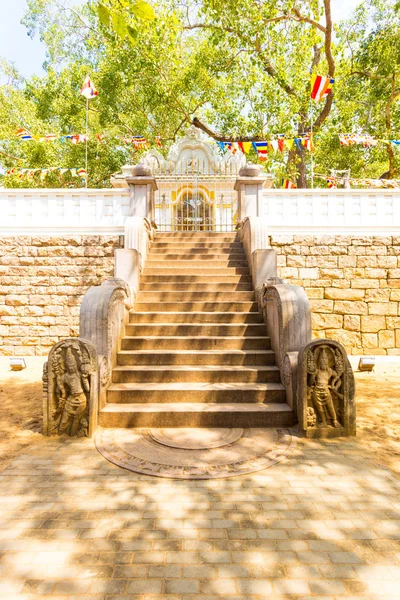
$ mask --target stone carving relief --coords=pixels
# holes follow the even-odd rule
[[[301,406],[299,412],[299,420],[308,437],[335,437],[343,435],[355,435],[354,379],[352,370],[344,348],[337,342],[330,340],[316,340],[308,344],[300,354],[299,363],[300,374],[299,381],[300,390],[298,396]]]
[[[308,350],[307,361],[307,371],[308,375],[307,394],[308,406],[307,404],[308,422],[313,422],[315,417],[315,426],[320,427],[327,427],[327,426],[339,428],[341,424],[338,420],[339,405],[341,405],[343,400],[343,385],[342,376],[344,371],[344,367],[342,355],[338,349],[333,350],[328,346],[322,345],[312,350]]]
[[[97,413],[98,382],[97,371],[98,371],[96,350],[90,342],[81,338],[70,338],[60,342],[54,346],[50,352],[48,362],[44,368],[43,379],[44,401],[44,433],[50,436],[63,434],[80,437],[90,436],[94,425],[92,421]]]

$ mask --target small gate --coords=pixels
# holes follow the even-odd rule
[[[171,148],[166,159],[158,151],[150,150],[144,160],[156,178],[158,189],[155,193],[155,222],[159,231],[166,232],[178,231],[233,232],[236,228],[238,217],[238,198],[234,187],[240,169],[246,162],[243,154],[239,152],[235,155],[230,152],[220,153],[215,142],[201,140],[200,132],[194,127],[189,127],[185,137],[177,141]]]
[[[199,175],[193,174],[190,178],[189,174],[184,177],[175,176],[165,177],[157,177],[158,190],[155,194],[155,221],[159,231],[198,231],[231,232],[235,231],[238,217],[238,207],[237,192],[233,189],[235,181],[232,177]]]

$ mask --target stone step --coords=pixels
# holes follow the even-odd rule
[[[107,390],[107,403],[133,403],[183,403],[197,402],[206,403],[270,403],[286,403],[285,389],[281,383],[208,383],[183,381],[175,383],[125,383],[111,384]]]
[[[258,337],[254,336],[243,337],[241,336],[236,337],[232,336],[226,337],[219,336],[217,337],[207,336],[203,337],[169,336],[155,336],[129,337],[127,336],[121,339],[121,350],[148,350],[155,349],[178,350],[221,350],[234,349],[241,350],[270,349],[270,338],[263,336]]]
[[[134,310],[140,312],[176,312],[174,311],[193,313],[204,312],[251,312],[258,313],[259,309],[258,304],[253,301],[241,301],[237,302],[233,301],[212,301],[208,302],[198,301],[176,302],[144,301],[137,301],[134,306]]]
[[[174,240],[201,241],[207,242],[212,240],[222,242],[240,242],[237,232],[209,232],[181,231],[179,232],[156,232],[155,241],[166,241],[172,239]]]
[[[262,323],[263,321],[261,313],[235,312],[200,312],[196,313],[192,312],[137,312],[131,311],[129,317],[129,323],[188,323],[192,324],[201,323]]]
[[[170,383],[179,382],[229,383],[230,384],[237,382],[242,383],[265,383],[269,382],[280,383],[280,374],[279,369],[275,366],[223,366],[219,365],[193,366],[184,365],[176,366],[167,365],[148,367],[144,370],[142,365],[134,366],[119,366],[114,368],[112,375],[112,379],[113,383],[161,383],[166,382]]]
[[[234,251],[238,250],[243,251],[243,245],[239,242],[228,243],[212,242],[190,242],[184,241],[174,242],[176,241],[162,242],[154,241],[151,245],[151,251],[156,250],[164,251],[167,250],[176,250],[180,252],[188,250],[189,251],[204,250],[204,253],[213,252],[216,250],[227,251]]]
[[[148,367],[152,365],[183,365],[187,366],[191,365],[196,366],[207,365],[240,366],[244,365],[249,366],[271,366],[275,365],[275,353],[271,350],[237,350],[233,349],[223,350],[173,350],[175,351],[152,349],[150,350],[122,350],[117,353],[117,365],[122,366],[136,366],[140,365]]]
[[[250,276],[250,271],[248,266],[242,267],[235,267],[215,268],[206,266],[200,267],[196,266],[195,268],[192,266],[178,267],[172,266],[170,263],[162,267],[151,267],[145,266],[142,275],[147,276],[157,276],[161,275],[170,276],[180,275],[185,276],[196,274],[196,275],[217,276],[222,276],[241,275]]]
[[[164,260],[161,255],[156,259],[150,256],[146,261],[146,269],[161,267],[165,268],[166,264],[170,265],[170,268],[191,268],[200,267],[205,268],[209,267],[214,269],[237,268],[248,268],[247,262],[244,258],[238,259],[225,259],[217,260],[211,255],[208,260],[200,260],[194,256],[192,260],[183,257],[181,260]]]
[[[230,291],[229,294],[225,292],[212,292],[208,291],[204,292],[200,291],[173,291],[154,290],[150,291],[139,291],[136,297],[137,302],[165,302],[169,301],[182,302],[209,301],[220,302],[226,301],[227,297],[232,301],[243,302],[247,301],[249,302],[254,301],[255,297],[254,291]]]
[[[149,291],[156,289],[159,291],[182,291],[193,292],[200,291],[215,292],[249,291],[253,291],[252,283],[240,283],[210,282],[206,283],[196,282],[161,282],[155,283],[153,282],[149,283],[140,281],[139,291]]]
[[[211,277],[207,275],[169,275],[162,274],[158,275],[141,275],[140,280],[141,283],[152,283],[156,289],[158,283],[234,283],[242,283],[251,284],[252,280],[250,275],[222,275]]]
[[[119,427],[123,428],[138,427],[227,427],[231,428],[240,427],[244,428],[251,427],[291,427],[294,423],[294,415],[292,409],[285,403],[253,404],[248,403],[238,404],[231,403],[221,404],[197,403],[186,403],[136,404],[108,404],[99,412],[99,425],[106,428]]]
[[[170,336],[177,337],[175,336],[204,337],[209,336],[216,337],[241,336],[245,337],[254,336],[258,337],[267,336],[267,331],[264,323],[251,324],[201,323],[147,323],[143,324],[130,324],[126,325],[126,337],[160,336],[165,337]]]
[[[148,254],[148,258],[153,259],[153,257],[169,257],[168,260],[185,259],[190,259],[195,258],[199,260],[210,260],[210,257],[214,257],[219,260],[226,260],[227,257],[232,258],[237,257],[241,259],[245,258],[243,247],[227,248],[221,248],[217,246],[214,248],[204,248],[182,247],[178,246],[163,248],[159,248],[152,245],[149,253]]]

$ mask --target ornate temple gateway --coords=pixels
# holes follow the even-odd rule
[[[200,131],[194,127],[190,127],[186,132],[186,136],[173,145],[166,159],[156,150],[151,150],[143,159],[157,179],[158,190],[155,195],[155,221],[160,231],[215,231],[224,232],[232,231],[238,221],[237,193],[234,188],[239,171],[246,161],[241,151],[234,155],[229,152],[222,156],[215,143],[201,140]]]
[[[171,148],[166,159],[158,150],[151,149],[141,160],[142,170],[134,172],[143,176],[151,174],[156,180],[157,188],[154,192],[154,220],[159,231],[200,231],[229,232],[234,230],[238,221],[238,196],[235,185],[240,169],[246,166],[245,156],[240,152],[233,154],[227,151],[223,156],[215,142],[202,140],[200,131],[192,126],[186,132],[185,136],[177,141]],[[120,176],[113,180],[114,186],[127,185]],[[131,173],[131,167],[124,167],[122,172]]]

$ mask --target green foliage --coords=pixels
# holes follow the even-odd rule
[[[50,133],[85,133],[85,101],[79,91],[88,72],[99,92],[99,98],[90,101],[89,186],[109,185],[109,177],[125,163],[137,159],[140,153],[121,141],[122,136],[143,135],[153,144],[156,136],[161,136],[164,154],[194,116],[228,138],[252,135],[268,139],[281,132],[291,137],[308,131],[324,105],[310,104],[310,67],[320,74],[328,74],[329,65],[324,46],[325,35],[319,26],[325,23],[322,3],[317,0],[226,1],[222,0],[161,0],[150,2],[139,0],[92,0],[81,6],[59,0],[28,0],[29,9],[24,21],[31,36],[40,35],[47,48],[44,76],[23,80],[9,64],[0,65],[6,84],[0,87],[0,161],[3,168],[84,167],[85,144],[25,142],[18,141],[13,133],[22,126],[36,135]],[[400,108],[393,92],[398,90],[400,16],[397,0],[367,0],[359,6],[350,20],[336,27],[332,48],[333,57],[336,64],[334,101],[330,112],[315,136],[315,172],[328,175],[331,169],[350,168],[354,177],[378,177],[390,168],[388,149],[384,144],[372,149],[339,146],[337,133],[364,132],[383,139],[400,137]],[[289,165],[287,153],[274,155],[265,167],[276,174],[277,185],[285,174],[295,175],[301,164],[292,159]],[[52,176],[46,181],[30,180],[29,185],[79,185],[80,181]],[[20,186],[28,183],[16,178],[5,178],[3,184]],[[396,153],[392,167],[397,171],[400,165]],[[313,53],[316,44],[322,45],[319,57]],[[104,134],[103,143],[96,140],[94,133]],[[308,152],[306,168],[310,172],[310,156]],[[387,108],[390,101],[390,120],[388,125]],[[254,152],[248,158],[258,161]]]

